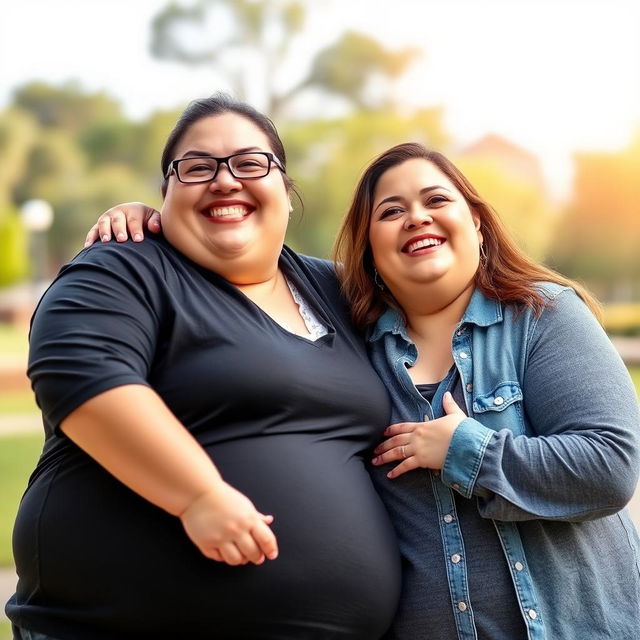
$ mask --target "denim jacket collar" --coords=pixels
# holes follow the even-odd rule
[[[503,312],[500,302],[484,295],[480,289],[476,288],[462,317],[461,324],[471,324],[484,327],[501,322],[503,318]],[[402,316],[395,308],[389,307],[367,333],[367,341],[372,343],[380,339],[387,333],[399,335],[407,341],[410,341],[407,334],[405,321]]]

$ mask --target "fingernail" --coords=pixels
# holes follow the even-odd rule
[[[273,560],[277,558],[278,556],[278,552],[275,552],[275,551],[268,554],[267,553],[267,557],[271,560]]]
[[[84,243],[83,248],[88,248],[86,247],[90,246],[91,242],[90,244],[88,241]]]
[[[378,463],[378,457],[374,457],[371,462],[373,463],[371,464],[375,464],[374,465]]]
[[[387,475],[388,478],[393,478],[394,476],[394,475],[393,471],[390,471]]]
[[[133,239],[135,242],[139,242],[142,241],[143,237],[142,234],[138,233],[136,233],[135,235],[134,233]]]
[[[110,240],[110,236],[106,234],[104,234],[101,239],[103,243],[104,242],[108,242]]]
[[[126,236],[124,232],[119,232],[117,235],[117,239],[120,240],[125,240],[126,238]]]

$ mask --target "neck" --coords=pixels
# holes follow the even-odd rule
[[[285,283],[284,277],[280,269],[276,267],[270,276],[250,279],[246,278],[236,282],[232,277],[229,281],[246,294],[254,293],[258,295],[269,295],[273,293]]]
[[[442,339],[446,333],[449,338],[454,329],[461,320],[474,291],[474,285],[471,281],[466,288],[454,295],[436,283],[417,287],[414,284],[411,288],[411,296],[393,292],[395,297],[401,305],[407,317],[407,325],[409,332],[424,339],[431,338]]]

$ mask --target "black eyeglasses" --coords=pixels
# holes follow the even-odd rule
[[[181,183],[201,183],[213,181],[216,177],[221,165],[225,164],[233,177],[242,180],[263,178],[268,175],[273,164],[279,169],[284,172],[281,161],[273,154],[269,152],[244,152],[230,155],[226,157],[215,157],[211,156],[191,157],[172,160],[164,177],[168,179],[173,170]]]

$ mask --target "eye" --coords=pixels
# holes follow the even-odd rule
[[[210,173],[215,170],[215,166],[213,163],[199,162],[186,162],[182,164],[181,169],[183,173],[195,174],[204,173]]]
[[[446,203],[450,202],[450,199],[443,195],[439,194],[435,194],[430,197],[426,200],[426,204],[430,206],[434,206],[446,204]]]
[[[379,217],[380,220],[392,217],[396,217],[403,214],[405,210],[400,207],[395,206],[384,210]]]

